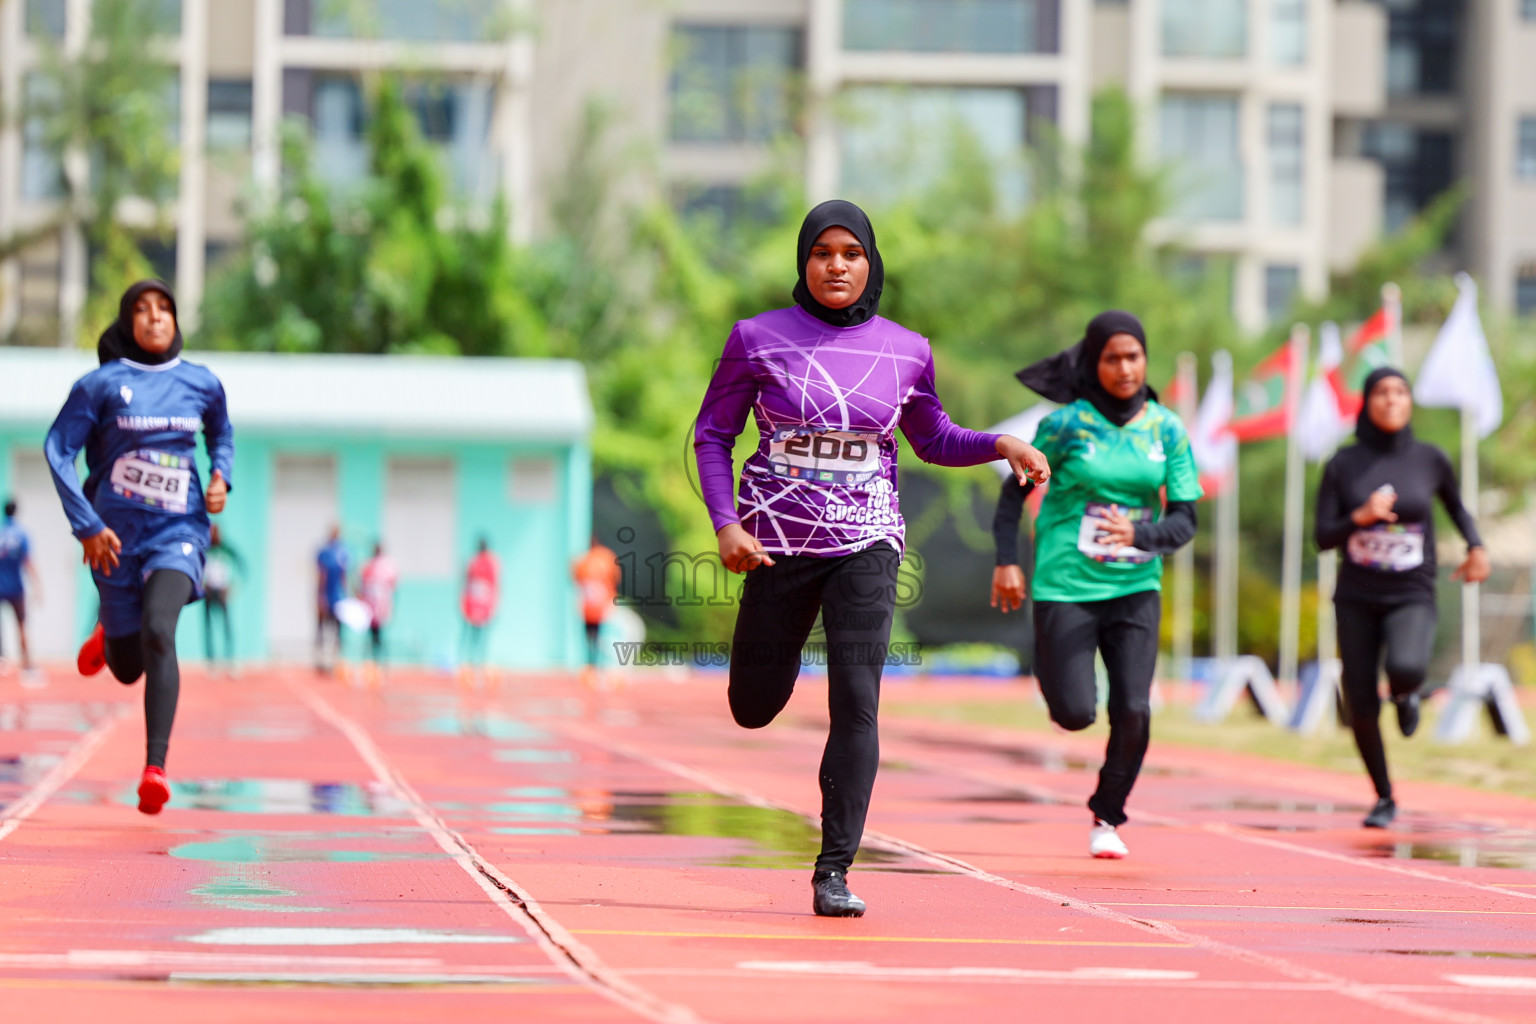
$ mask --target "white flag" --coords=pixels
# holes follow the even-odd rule
[[[1233,368],[1230,353],[1219,351],[1212,356],[1213,373],[1199,407],[1190,440],[1193,455],[1208,497],[1214,495],[1226,482],[1235,465],[1237,452],[1237,440],[1228,429],[1235,409]]]
[[[1342,347],[1338,325],[1330,321],[1321,325],[1319,354],[1312,378],[1302,399],[1296,426],[1298,440],[1307,459],[1315,462],[1327,457],[1348,434],[1351,424],[1341,408],[1337,392],[1328,377],[1342,363]]]
[[[1497,373],[1478,314],[1476,284],[1469,275],[1462,273],[1455,276],[1460,295],[1419,371],[1414,394],[1416,403],[1429,407],[1471,408],[1475,410],[1480,437],[1487,437],[1501,424],[1503,413],[1502,396]]]
[[[1040,402],[990,428],[987,432],[991,433],[1012,435],[1026,441],[1032,441],[1041,420],[1059,406],[1046,402]],[[1003,480],[1015,476],[1007,460],[999,459],[990,464]]]

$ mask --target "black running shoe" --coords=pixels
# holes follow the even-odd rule
[[[813,876],[813,908],[816,915],[831,917],[862,917],[866,909],[866,903],[848,890],[844,872],[827,869],[816,871]]]
[[[1362,823],[1365,828],[1385,829],[1391,825],[1395,819],[1397,811],[1395,802],[1391,797],[1379,799]]]
[[[1415,692],[1406,696],[1394,698],[1398,723],[1401,733],[1405,737],[1411,737],[1416,731],[1420,722],[1420,707],[1421,703],[1419,694]]]

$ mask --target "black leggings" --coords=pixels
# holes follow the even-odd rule
[[[776,565],[756,568],[747,573],[733,639],[728,695],[735,722],[749,729],[767,726],[789,702],[800,669],[802,651],[820,611],[825,631],[831,726],[820,767],[823,839],[815,868],[848,871],[859,848],[879,760],[878,711],[880,682],[888,647],[900,557],[890,545],[884,542],[850,555],[827,557],[774,555]]]
[[[1379,723],[1380,704],[1379,677],[1383,656],[1392,697],[1404,697],[1417,691],[1425,681],[1435,639],[1437,611],[1434,605],[1420,601],[1394,606],[1379,606],[1338,600],[1335,604],[1338,643],[1342,666],[1342,685],[1356,744],[1380,798],[1391,798],[1392,790]]]
[[[143,587],[141,632],[105,640],[105,659],[114,676],[125,686],[136,682],[141,675],[146,677],[144,699],[147,739],[146,765],[164,768],[179,695],[179,669],[175,646],[175,634],[180,613],[194,592],[194,582],[184,573],[174,570],[155,570]]]
[[[1150,695],[1158,651],[1161,599],[1159,591],[1148,591],[1101,601],[1076,603],[1037,601],[1034,606],[1037,677],[1053,721],[1072,732],[1086,728],[1096,720],[1097,690],[1095,651],[1102,652],[1108,676],[1108,711],[1110,734],[1097,788],[1087,804],[1096,817],[1116,827],[1128,820],[1123,807],[1138,777],[1150,740]]]

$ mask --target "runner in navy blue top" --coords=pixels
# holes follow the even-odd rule
[[[180,686],[174,634],[182,607],[200,597],[210,514],[223,510],[232,477],[233,439],[222,383],[205,367],[183,361],[174,297],[166,283],[152,280],[137,282],[123,295],[117,320],[104,331],[97,346],[101,366],[76,382],[46,438],[45,450],[64,509],[91,569],[100,597],[99,623],[78,654],[80,672],[93,676],[106,664],[124,685],[146,676],[147,763],[139,789],[140,811],[155,815],[171,796],[164,769]],[[203,431],[212,472],[205,494],[195,457],[197,431]],[[74,461],[83,449],[88,476],[82,485]]]

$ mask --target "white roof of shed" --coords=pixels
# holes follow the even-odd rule
[[[583,366],[568,360],[188,352],[189,361],[205,364],[223,381],[235,430],[302,431],[476,440],[575,440],[589,435],[594,418]],[[73,382],[98,365],[93,351],[0,347],[0,424],[46,426],[53,421]]]

